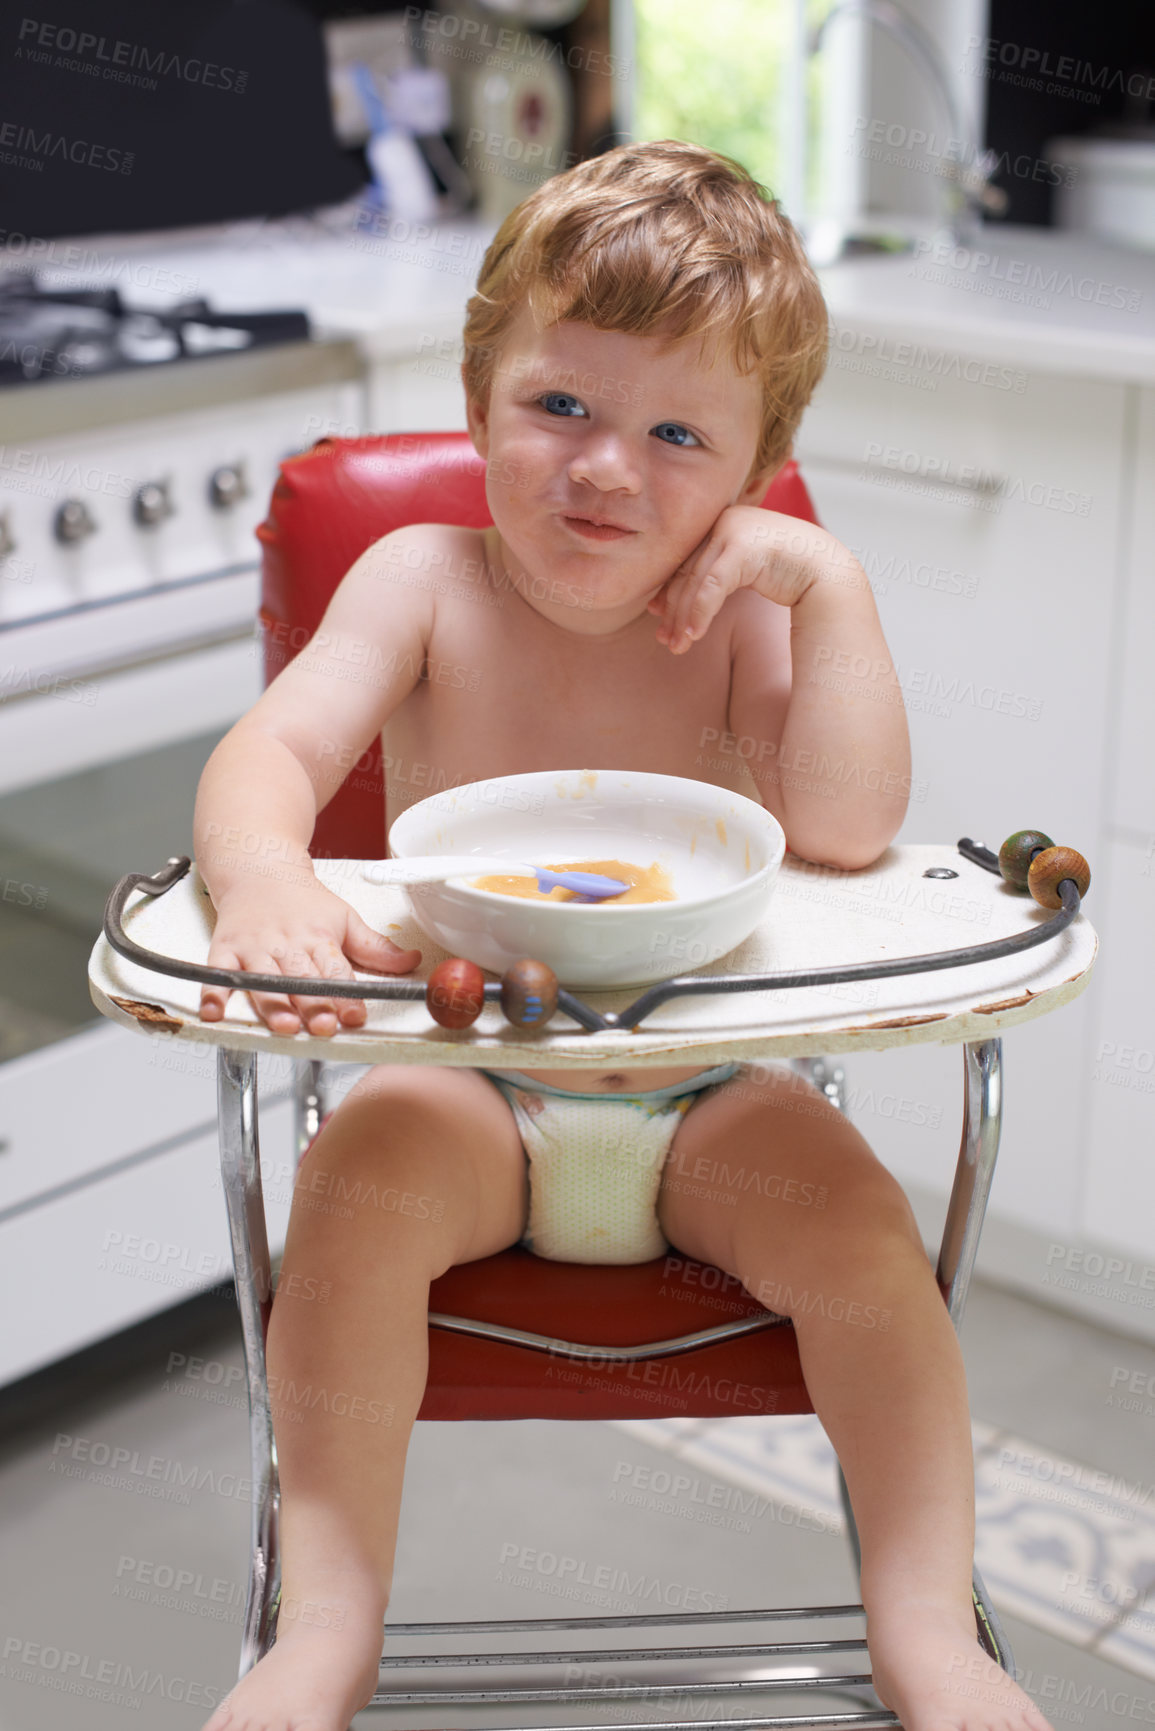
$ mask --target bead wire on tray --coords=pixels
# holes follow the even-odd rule
[[[917,956],[773,974],[678,976],[653,985],[623,1011],[602,1014],[560,985],[547,965],[525,957],[514,963],[500,982],[486,981],[480,967],[461,958],[447,958],[433,970],[428,981],[347,981],[252,973],[177,961],[135,943],[123,930],[122,915],[130,893],[139,888],[152,897],[164,894],[190,870],[189,856],[173,857],[157,874],[128,873],[118,881],[106,903],[103,930],[108,944],[128,960],[163,975],[239,990],[379,1000],[424,999],[435,1022],[454,1030],[473,1024],[486,1002],[499,1002],[506,1017],[514,1026],[540,1028],[559,1010],[588,1031],[635,1029],[664,1001],[697,993],[772,990],[881,978],[957,967],[1013,954],[1058,936],[1078,914],[1091,879],[1087,861],[1075,849],[1056,845],[1041,831],[1023,830],[1009,836],[997,854],[966,836],[956,844],[963,857],[1002,878],[1012,889],[1026,889],[1041,906],[1058,910],[1054,917],[1025,932],[963,948]]]

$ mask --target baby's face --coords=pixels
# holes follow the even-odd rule
[[[697,339],[670,346],[658,337],[601,331],[575,321],[539,332],[523,307],[498,362],[488,408],[469,403],[469,426],[476,448],[487,461],[487,497],[511,576],[547,577],[551,582],[527,584],[523,592],[539,612],[569,630],[591,635],[616,630],[645,612],[645,605],[706,536],[726,506],[760,502],[767,477],[747,483],[761,425],[761,393],[756,377],[739,375],[723,346],[712,343],[702,350]],[[577,520],[593,517],[620,527],[626,533],[594,535]]]

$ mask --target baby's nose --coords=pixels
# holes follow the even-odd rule
[[[571,461],[570,474],[572,479],[588,481],[602,490],[624,488],[636,491],[640,483],[640,468],[636,456],[627,441],[615,435],[602,433],[586,439]]]

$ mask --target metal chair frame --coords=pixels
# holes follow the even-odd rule
[[[407,1666],[484,1668],[568,1664],[619,1664],[737,1657],[761,1673],[731,1681],[696,1681],[681,1692],[725,1697],[737,1691],[847,1691],[868,1703],[865,1712],[692,1720],[701,1731],[751,1731],[756,1728],[858,1727],[860,1731],[899,1724],[896,1716],[871,1702],[865,1635],[852,1639],[760,1642],[742,1645],[448,1654],[382,1654],[382,1680],[371,1705],[469,1706],[474,1704],[648,1699],[673,1692],[657,1683],[608,1684],[595,1681],[558,1689],[523,1685],[459,1689],[394,1687],[389,1678]],[[239,1672],[242,1678],[273,1644],[280,1588],[279,1481],[264,1353],[274,1294],[259,1162],[257,1055],[224,1046],[218,1049],[218,1115],[222,1177],[229,1224],[249,1399],[253,1502],[251,1567]],[[956,1332],[961,1323],[998,1153],[1001,1124],[1001,1038],[963,1043],[964,1105],[960,1149],[935,1272]],[[384,1625],[387,1636],[480,1636],[487,1633],[617,1630],[864,1616],[859,1604],[720,1612]],[[790,1319],[770,1313],[631,1348],[558,1340],[522,1330],[431,1312],[429,1325],[579,1360],[610,1357],[623,1361],[667,1356],[758,1329],[787,1326]],[[324,1061],[305,1059],[296,1063],[293,1089],[297,1160],[305,1153],[324,1117]],[[985,1651],[1008,1672],[1015,1666],[1009,1645],[976,1569],[972,1589],[978,1638]],[[822,1658],[861,1650],[864,1660],[844,1673],[815,1676],[766,1676],[767,1662]],[[843,1069],[821,1057],[790,1060],[841,1110]],[[858,1540],[844,1477],[839,1467],[840,1493],[856,1565],[861,1565]],[[687,1720],[629,1720],[634,1731],[680,1731]]]

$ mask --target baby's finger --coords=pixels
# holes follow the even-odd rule
[[[359,1026],[365,1021],[367,1012],[364,1000],[344,997],[330,999],[319,997],[293,999],[303,1011],[310,1032],[323,1035],[335,1031],[336,1025]],[[327,939],[318,940],[311,948],[310,955],[320,977],[326,979],[354,980],[355,976],[353,968],[335,940]]]
[[[690,579],[689,574],[681,570],[669,579],[661,594],[660,623],[656,634],[658,642],[668,644],[672,642],[672,634],[679,604],[679,599]]]
[[[214,1021],[222,1018],[235,988],[224,986],[205,985],[202,989],[198,1013],[202,1020]],[[208,966],[230,970],[240,969],[241,965],[236,954],[228,948],[212,946],[209,953]]]
[[[692,625],[698,625],[700,634],[707,620],[703,615],[701,600],[702,578],[689,576],[680,587],[675,606],[667,623],[669,646],[674,653],[678,653],[689,647],[691,639],[689,633]]]
[[[260,991],[250,991],[248,995],[258,1015],[274,1033],[289,1036],[299,1031],[303,1021],[289,995]],[[239,965],[249,972],[270,975],[299,974],[303,976],[316,975],[312,964],[297,966],[297,962],[304,963],[309,959],[299,954],[294,960],[285,951],[279,956],[267,951],[254,950],[245,954]]]
[[[337,1000],[319,995],[289,993],[290,1007],[308,1033],[323,1037],[335,1032],[338,1024]],[[324,940],[319,940],[308,948],[285,949],[277,958],[279,971],[287,975],[301,978],[322,980],[333,975],[333,970],[321,968],[312,953]]]
[[[723,577],[715,571],[705,571],[688,591],[680,607],[678,623],[680,636],[696,640],[700,639],[719,610],[729,591],[729,586]]]
[[[358,971],[389,975],[411,973],[422,961],[422,953],[418,948],[402,949],[389,935],[379,933],[368,924],[350,907],[344,942],[344,953]]]

